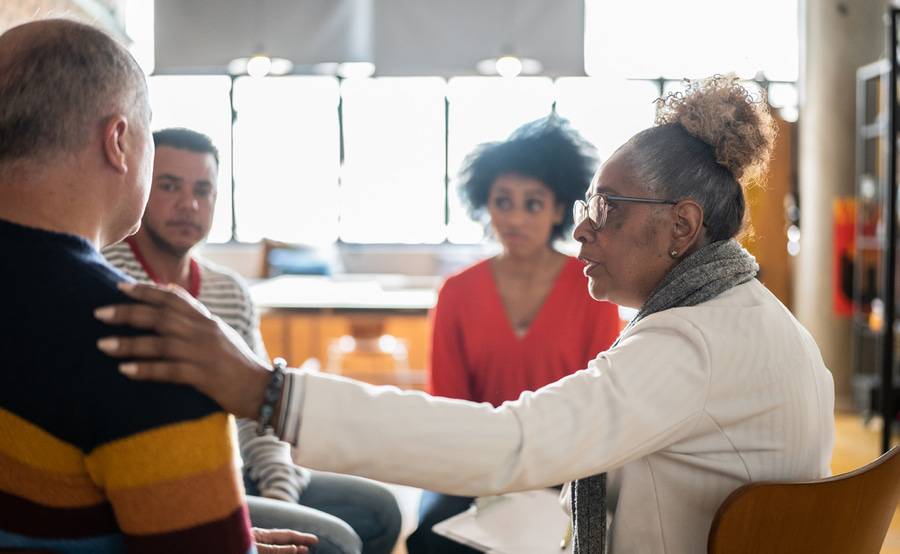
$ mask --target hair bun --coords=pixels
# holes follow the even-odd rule
[[[756,100],[734,74],[718,75],[699,81],[689,81],[684,92],[672,93],[657,100],[657,125],[678,123],[691,135],[712,146],[718,163],[729,169],[736,179],[743,184],[749,179],[765,169],[770,157],[776,133],[774,123],[763,97]]]

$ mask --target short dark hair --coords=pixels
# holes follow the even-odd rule
[[[645,130],[632,137],[623,148],[628,159],[632,176],[657,195],[674,200],[692,198],[703,207],[707,238],[712,242],[730,239],[739,234],[743,228],[746,206],[743,189],[766,168],[775,140],[774,122],[763,99],[755,99],[734,75],[726,75],[688,83],[687,91],[672,94],[658,101],[657,126]]]
[[[186,128],[168,128],[153,132],[154,147],[166,146],[198,153],[208,153],[212,155],[218,168],[219,164],[219,154],[217,149],[210,138],[206,135]]]
[[[0,164],[26,160],[40,161],[50,156],[77,152],[86,142],[85,138],[96,126],[98,120],[110,115],[116,110],[138,106],[149,117],[146,84],[141,69],[126,49],[106,33],[88,25],[64,19],[53,19],[26,24],[9,30],[0,39],[6,52],[0,55]],[[40,31],[25,29],[32,25],[41,25]],[[16,38],[19,33],[29,33],[21,38]]]
[[[553,114],[544,118],[525,124],[512,133],[506,141],[481,144],[465,159],[461,173],[460,192],[472,218],[479,219],[484,215],[491,187],[498,178],[504,175],[513,174],[538,180],[553,192],[557,204],[564,207],[564,217],[562,222],[553,227],[551,240],[563,238],[573,225],[572,206],[577,199],[583,198],[597,165],[595,149],[574,130],[565,119]]]

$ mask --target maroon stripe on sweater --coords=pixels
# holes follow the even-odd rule
[[[0,490],[0,529],[10,532],[36,538],[83,538],[119,532],[111,506],[107,503],[77,508],[61,508],[45,506]]]
[[[246,504],[242,505],[225,518],[213,522],[183,530],[160,534],[138,536],[134,535],[125,535],[125,541],[129,554],[188,553],[209,552],[219,554],[247,554],[253,543],[250,533],[250,524]]]

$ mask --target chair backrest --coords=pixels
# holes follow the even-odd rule
[[[710,531],[708,545],[708,554],[741,554],[745,553],[788,554],[814,553],[819,554],[878,554],[900,498],[900,445],[868,465],[849,473],[810,482],[757,482],[740,487],[727,497],[716,513]]]

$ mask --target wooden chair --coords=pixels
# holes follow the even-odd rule
[[[708,545],[708,554],[789,554],[815,553],[820,554],[878,554],[900,498],[900,445],[867,465],[849,473],[810,482],[759,482],[742,486],[728,496],[716,513],[710,531]]]

